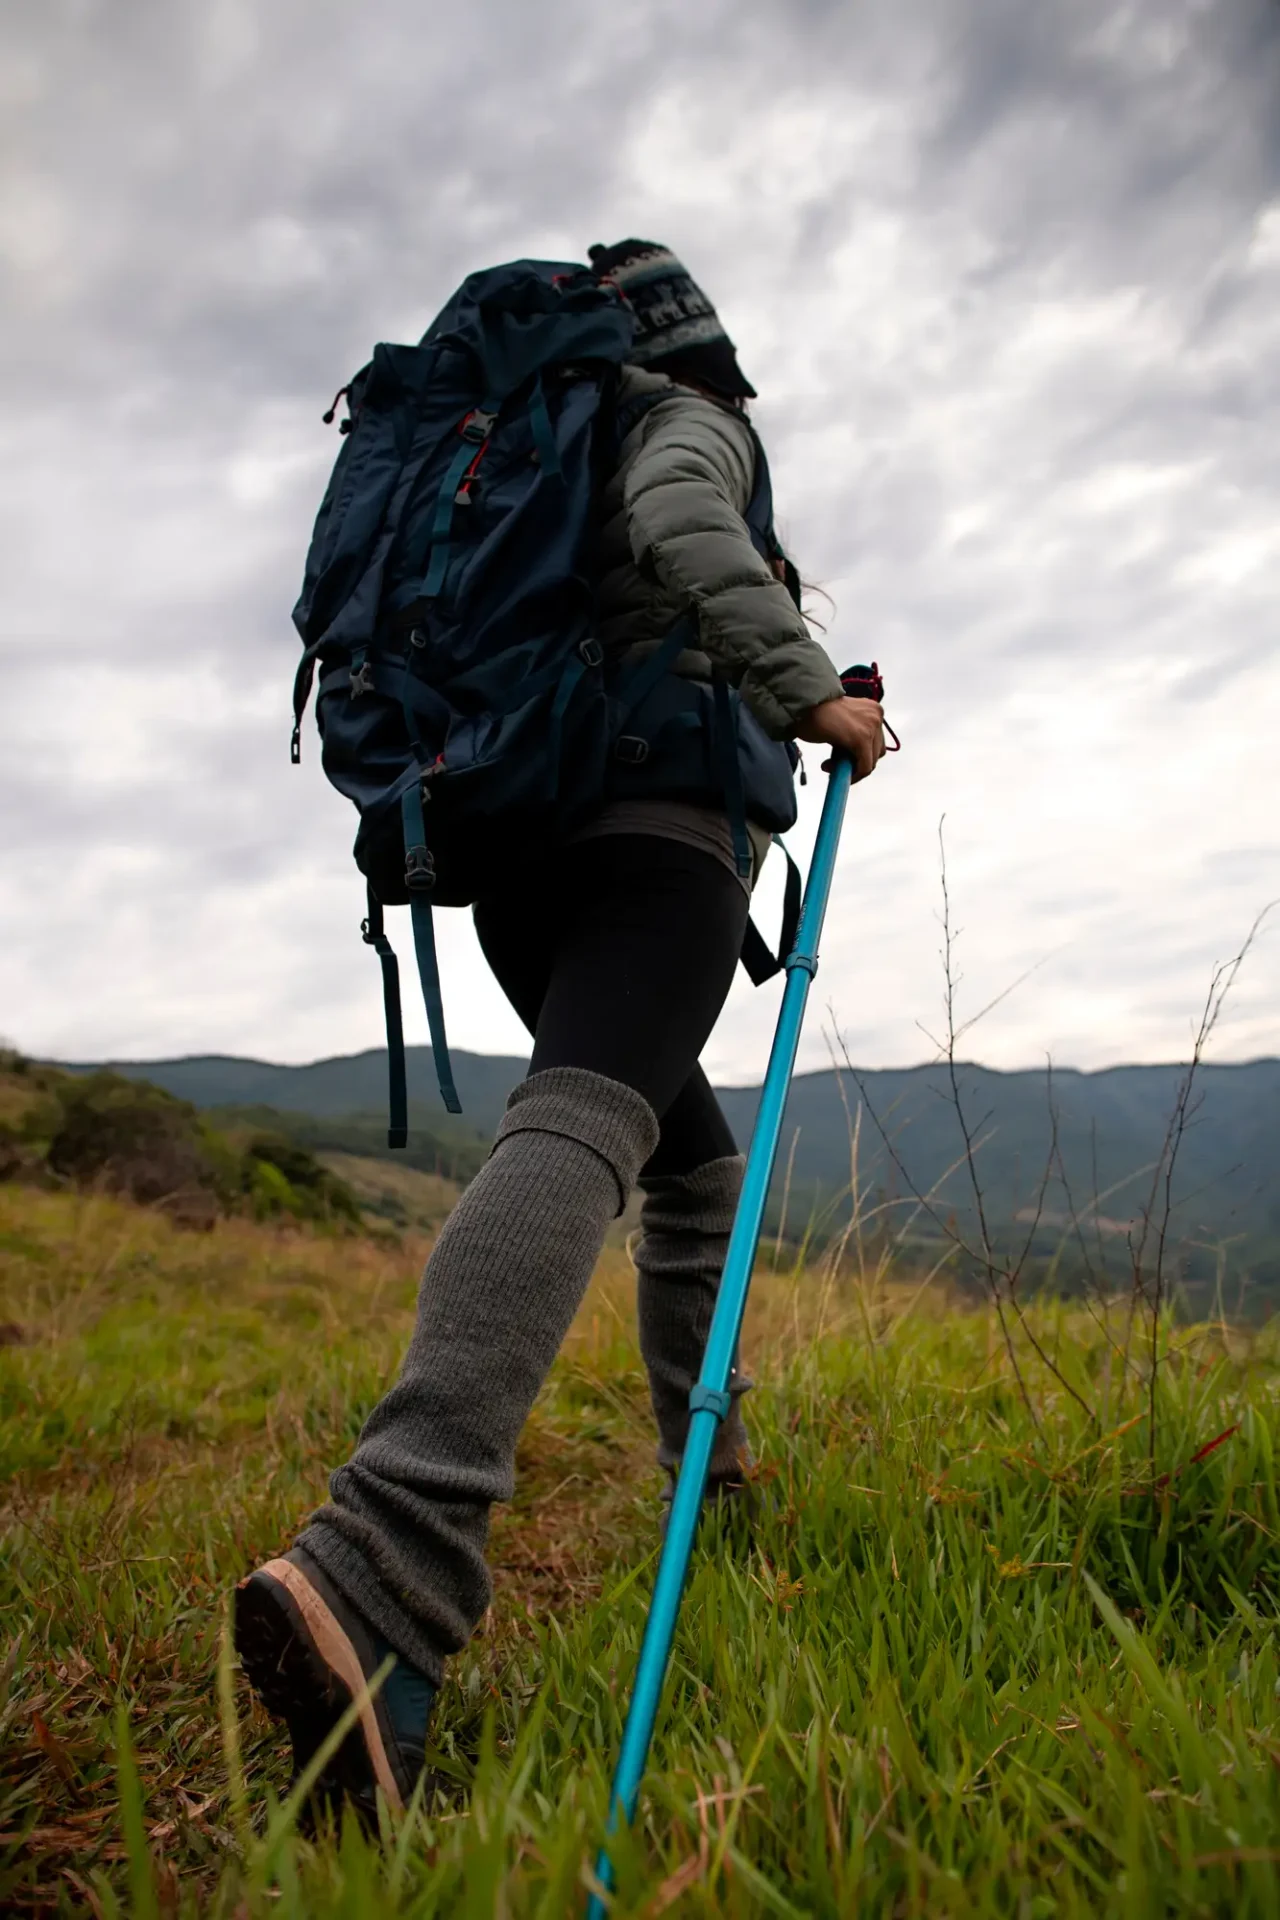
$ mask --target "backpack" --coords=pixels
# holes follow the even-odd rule
[[[794,748],[770,741],[727,682],[706,689],[669,671],[697,633],[685,618],[638,667],[618,668],[595,639],[593,557],[602,487],[640,410],[618,407],[618,375],[631,343],[634,321],[619,292],[581,266],[524,260],[472,274],[414,346],[381,344],[324,415],[330,423],[345,396],[342,445],[316,519],[294,620],[304,646],[295,681],[291,760],[299,762],[302,718],[314,684],[325,775],[359,810],[354,857],[367,882],[368,911],[361,933],[381,959],[388,1040],[392,1148],[407,1143],[407,1095],[397,960],[384,932],[383,907],[408,902],[440,1093],[449,1112],[461,1112],[448,1058],[431,905],[470,905],[510,861],[558,839],[609,797],[658,793],[726,806],[741,872],[750,872],[747,817],[779,833],[795,821]],[[757,481],[747,520],[758,549],[779,556],[773,528],[767,464],[757,441]],[[795,930],[786,925],[778,958],[750,926],[742,959],[757,982],[778,970]],[[788,854],[786,923],[798,912],[799,878]]]

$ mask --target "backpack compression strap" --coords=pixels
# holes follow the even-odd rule
[[[401,797],[406,862],[405,881],[408,889],[416,957],[428,1022],[439,1089],[447,1111],[457,1114],[463,1110],[454,1084],[445,1028],[430,896],[435,876],[434,862],[427,846],[421,780],[415,778]]]
[[[416,782],[411,790],[417,801],[415,810],[406,793],[401,805],[406,824],[406,870],[421,878],[409,897],[415,946],[441,1096],[448,1112],[461,1113],[461,1104],[454,1085],[445,1031],[429,891],[435,868],[425,844],[420,783]],[[363,941],[374,948],[381,963],[388,1058],[389,1098],[388,1148],[403,1149],[407,1146],[407,1074],[397,956],[385,934],[382,905],[370,886],[367,894],[368,914],[361,927]]]
[[[404,1148],[407,1143],[407,1081],[397,958],[385,935],[382,906],[370,886],[367,893],[368,916],[362,924],[362,939],[376,950],[381,964],[388,1053],[389,1087],[388,1148]]]
[[[713,728],[715,754],[718,762],[738,875],[748,881],[752,872],[752,853],[747,827],[743,781],[739,758],[737,728],[728,684],[718,672],[713,682],[714,717]]]

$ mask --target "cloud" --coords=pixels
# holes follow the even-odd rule
[[[1045,953],[1055,954],[973,1037],[993,1064],[1171,1058],[1181,1052],[1210,971],[1280,885],[1275,796],[1280,219],[1271,110],[1280,77],[1280,11],[1260,0],[1025,7],[1008,0],[678,6],[657,0],[624,10],[498,0],[447,13],[399,0],[127,5],[57,0],[7,23],[0,242],[11,331],[0,442],[6,685],[18,723],[1,771],[4,1024],[28,1047],[68,1055],[221,1049],[297,1059],[378,1041],[378,972],[360,945],[350,817],[307,752],[301,773],[286,765],[294,646],[287,615],[334,442],[317,417],[376,337],[413,337],[463,272],[515,252],[570,256],[626,230],[669,238],[713,292],[755,382],[783,520],[807,574],[834,594],[833,655],[879,657],[906,750],[854,799],[819,991],[869,1064],[921,1058],[938,1009],[936,823],[944,811],[975,1006]],[[448,1010],[458,1043],[497,1051],[521,1040],[461,923],[442,939]],[[774,997],[736,987],[707,1056],[724,1078],[752,1079],[763,1061]],[[1222,1053],[1276,1052],[1273,936],[1243,976]],[[816,1018],[803,1059],[825,1058]]]

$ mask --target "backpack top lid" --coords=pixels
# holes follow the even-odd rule
[[[619,364],[628,356],[635,330],[635,319],[614,286],[597,282],[590,270],[576,263],[521,260],[473,273],[461,284],[421,338],[423,348],[454,342],[474,355],[483,367],[489,396],[499,402],[548,363],[580,360]]]

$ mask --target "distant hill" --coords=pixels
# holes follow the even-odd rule
[[[792,1085],[774,1194],[775,1219],[788,1153],[795,1137],[789,1220],[794,1228],[850,1186],[850,1121],[862,1104],[858,1165],[862,1190],[893,1200],[896,1218],[911,1187],[931,1196],[934,1212],[968,1217],[973,1202],[966,1170],[953,1168],[964,1146],[942,1068],[801,1074]],[[1181,1238],[1216,1243],[1230,1239],[1259,1279],[1280,1287],[1280,1059],[1203,1067],[1198,1077],[1198,1103],[1180,1154],[1175,1230]],[[1172,1066],[1121,1066],[1096,1072],[1054,1071],[1052,1092],[1067,1188],[1055,1177],[1045,1195],[1049,1238],[1073,1205],[1078,1213],[1096,1203],[1106,1236],[1122,1249],[1124,1225],[1144,1200],[1183,1069]],[[380,1151],[386,1095],[386,1052],[372,1051],[293,1067],[225,1056],[110,1063],[117,1071],[150,1080],[201,1107],[266,1106],[313,1117],[324,1124],[306,1129],[314,1145],[367,1153]],[[968,1064],[959,1073],[991,1221],[1010,1233],[1033,1205],[1052,1138],[1044,1072],[1004,1073]],[[430,1048],[409,1049],[413,1163],[466,1176],[496,1126],[509,1092],[527,1068],[520,1057],[454,1053],[455,1075],[465,1111],[460,1121],[442,1112],[435,1094]],[[757,1088],[719,1089],[722,1103],[740,1142],[748,1139],[758,1100]],[[915,1225],[927,1234],[938,1231],[923,1214]],[[889,1151],[873,1114],[893,1145]]]
[[[347,1056],[333,1057],[302,1066],[284,1066],[254,1059],[220,1055],[184,1057],[157,1061],[102,1063],[123,1074],[147,1079],[198,1106],[270,1106],[321,1115],[385,1112],[387,1097],[387,1056],[384,1048]],[[491,1134],[511,1089],[526,1071],[527,1061],[519,1056],[489,1056],[456,1051],[451,1055],[464,1113],[461,1126],[439,1106],[431,1049],[426,1047],[407,1048],[410,1097],[435,1107],[429,1118],[434,1130]]]
[[[201,1108],[217,1109],[220,1121],[269,1125],[272,1113],[308,1116],[312,1124],[289,1127],[289,1132],[315,1151],[346,1151],[363,1156],[386,1153],[387,1097],[387,1057],[384,1049],[294,1067],[234,1056],[194,1056],[155,1061],[112,1063],[116,1072],[145,1079]],[[409,1146],[403,1162],[421,1170],[464,1179],[473,1174],[485,1156],[511,1087],[524,1075],[527,1063],[522,1058],[455,1053],[452,1057],[464,1114],[459,1118],[445,1112],[438,1098],[430,1048],[409,1048]],[[71,1071],[90,1070],[79,1063]]]
[[[964,1141],[942,1067],[803,1075],[793,1083],[784,1128],[783,1159],[797,1128],[791,1207],[793,1221],[850,1184],[850,1118],[861,1112],[858,1161],[862,1187],[904,1199],[913,1189],[931,1197],[935,1213],[972,1216],[972,1185],[967,1167],[954,1165],[964,1154]],[[1280,1059],[1236,1065],[1203,1065],[1197,1073],[1194,1109],[1179,1151],[1173,1229],[1179,1240],[1215,1242],[1233,1238],[1258,1277],[1280,1287]],[[1044,1195],[1042,1247],[1073,1212],[1096,1211],[1105,1237],[1123,1251],[1124,1227],[1146,1201],[1184,1067],[1123,1066],[1091,1073],[1056,1069],[1050,1082],[1059,1156],[1067,1180],[1052,1178]],[[1044,1071],[1005,1073],[965,1064],[957,1077],[970,1130],[979,1142],[975,1158],[992,1227],[1008,1235],[1034,1211],[1053,1140],[1049,1087]],[[736,1134],[747,1138],[759,1099],[757,1089],[728,1089],[719,1094]]]

